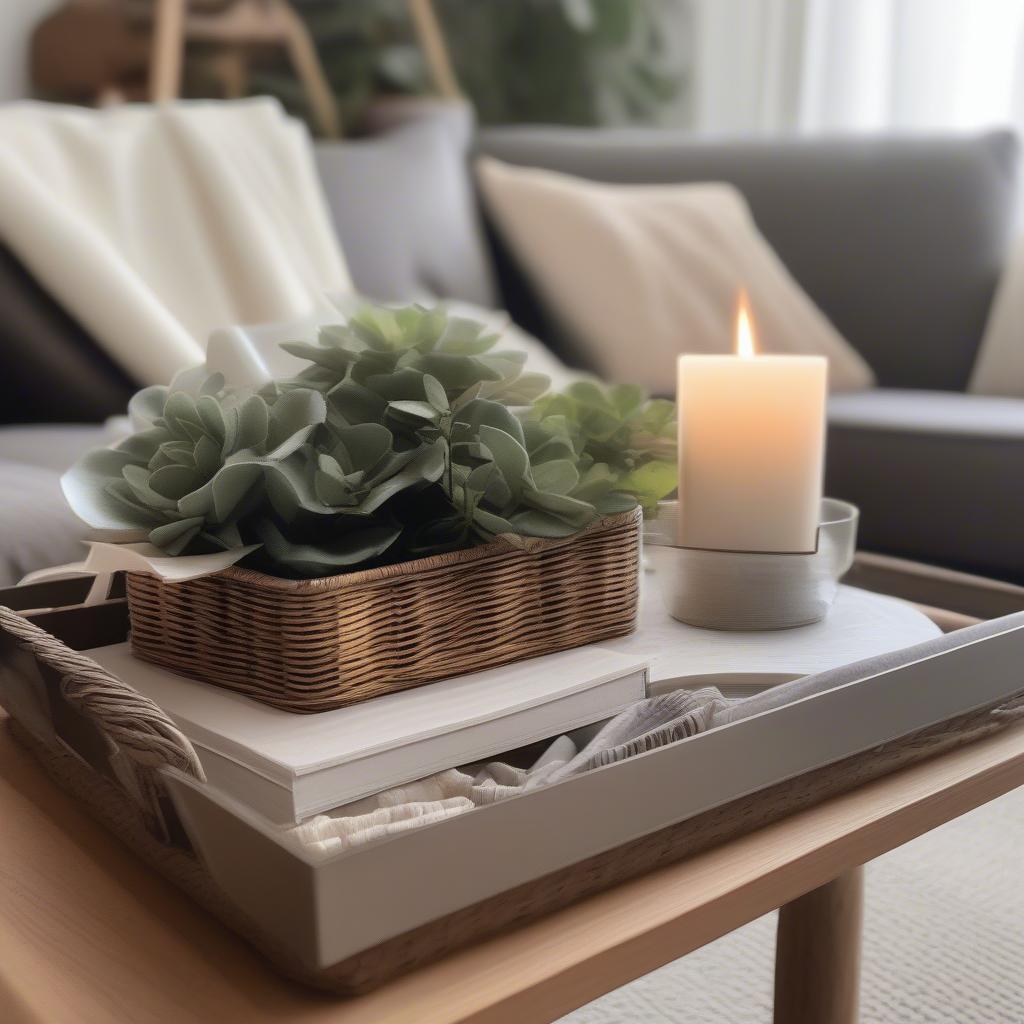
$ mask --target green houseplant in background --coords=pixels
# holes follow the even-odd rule
[[[677,44],[685,38],[689,12],[688,0],[515,0],[490,4],[477,0],[434,0],[445,28],[460,81],[482,124],[551,123],[588,126],[655,122],[678,105],[687,81],[685,59]]]
[[[461,86],[483,124],[538,122],[585,125],[683,120],[688,78],[689,0],[434,0]],[[338,101],[347,133],[360,130],[368,106],[380,96],[429,94],[429,76],[413,34],[404,0],[291,0],[310,28]],[[302,95],[289,69],[282,63],[253,75],[252,90],[277,95],[293,112],[304,114]]]
[[[649,401],[639,389],[578,381],[561,394],[548,394],[548,378],[525,370],[525,354],[498,349],[499,337],[477,322],[419,306],[399,308],[366,305],[341,324],[320,329],[316,342],[290,342],[284,348],[310,364],[293,379],[272,382],[257,392],[236,388],[201,368],[181,373],[170,387],[147,387],[134,398],[130,410],[138,430],[115,447],[87,453],[64,477],[64,490],[74,511],[92,527],[144,538],[168,555],[206,554],[258,546],[242,564],[282,577],[320,577],[475,546],[504,534],[553,539],[571,537],[599,519],[643,505],[647,511],[675,488],[674,407],[668,401]]]

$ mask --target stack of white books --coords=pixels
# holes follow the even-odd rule
[[[648,658],[588,646],[436,682],[333,711],[304,716],[273,708],[231,691],[184,677],[132,657],[128,643],[90,650],[88,655],[161,706],[194,744],[210,785],[275,822],[296,823],[312,815],[449,768],[472,763],[611,717],[647,694]]]

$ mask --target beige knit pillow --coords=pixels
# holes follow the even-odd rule
[[[724,353],[733,350],[733,317],[738,290],[745,287],[752,307],[760,352],[827,355],[831,390],[862,390],[874,385],[873,372],[804,292],[757,229],[742,194],[727,184],[611,185],[544,170],[515,167],[484,157],[476,165],[485,203],[508,244],[555,314],[564,323],[599,373],[612,381],[638,383],[654,393],[674,394],[676,356],[683,352]]]

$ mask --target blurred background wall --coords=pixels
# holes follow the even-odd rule
[[[31,33],[37,22],[59,5],[62,0],[1,0],[0,5],[0,102],[22,98],[31,93],[28,65],[28,42]]]
[[[695,129],[732,132],[974,128],[998,123],[1024,125],[1024,2],[1020,0],[696,0]]]

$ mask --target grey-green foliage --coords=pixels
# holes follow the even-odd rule
[[[145,426],[113,448],[90,451],[65,474],[64,489],[76,513],[92,527],[145,533],[154,545],[173,555],[231,548],[244,545],[239,523],[262,508],[264,475],[284,469],[327,416],[323,396],[311,389],[296,389],[271,404],[260,394],[225,391],[223,378],[190,371],[177,377],[170,387],[151,387],[139,392],[129,405],[132,418]]]
[[[543,537],[564,537],[580,530],[598,516],[624,511],[635,506],[635,501],[614,491],[609,477],[606,487],[581,469],[578,455],[568,440],[536,423],[524,423],[506,407],[485,399],[472,398],[454,412],[450,431],[454,505],[482,536],[507,532]]]
[[[633,496],[643,507],[646,514],[653,514],[659,501],[677,488],[676,429],[676,411],[674,403],[661,399],[649,399],[640,387],[629,385],[602,386],[592,381],[580,381],[570,385],[563,393],[542,396],[530,409],[527,420],[542,430],[567,439],[576,453],[580,471],[589,478],[602,480],[617,491]]]
[[[326,396],[328,411],[324,434],[333,438],[360,423],[387,425],[402,446],[437,445],[444,455],[444,470],[438,482],[446,503],[428,522],[412,523],[407,540],[412,550],[423,551],[455,547],[503,533],[562,538],[582,529],[599,516],[634,507],[635,500],[614,491],[614,476],[590,465],[583,466],[570,440],[538,422],[526,424],[510,409],[527,408],[549,389],[546,376],[524,371],[525,354],[495,349],[500,337],[473,320],[448,316],[442,308],[365,306],[343,325],[322,328],[317,344],[289,343],[284,348],[313,364],[291,384],[319,388]]]
[[[544,376],[524,371],[524,355],[496,350],[497,337],[476,322],[448,316],[442,308],[365,306],[341,325],[321,329],[316,345],[298,341],[284,347],[311,364],[294,379],[273,383],[258,393],[226,388],[222,379],[190,370],[167,388],[146,388],[132,401],[131,412],[143,428],[113,449],[89,453],[65,476],[65,491],[76,512],[95,528],[140,531],[168,554],[193,554],[259,544],[245,562],[280,576],[320,576],[482,542],[504,532],[546,538],[571,536],[601,516],[632,508],[643,493],[635,478],[667,435],[666,411],[626,392],[577,386],[566,396],[540,398],[549,384]]]
[[[367,304],[349,317],[344,324],[321,328],[316,345],[303,342],[284,343],[285,350],[313,364],[299,375],[296,385],[318,388],[328,396],[328,423],[334,428],[361,422],[383,422],[386,416],[416,415],[420,408],[401,404],[429,401],[425,386],[439,386],[449,404],[474,387],[476,396],[515,406],[527,405],[549,389],[549,380],[543,375],[524,370],[525,353],[494,351],[500,336],[474,320],[448,315],[443,307],[428,308],[418,305],[395,308]]]
[[[277,517],[264,517],[257,525],[256,533],[272,563],[300,575],[324,575],[363,565],[390,552],[391,558],[400,557],[404,547],[400,542],[408,526],[392,513],[391,499],[418,492],[436,483],[444,470],[444,452],[439,442],[426,442],[396,450],[393,433],[381,424],[366,422],[321,435],[316,444],[305,446],[287,468],[268,477],[268,492]]]
[[[134,420],[145,427],[113,448],[86,453],[64,477],[64,490],[75,512],[93,528],[141,534],[169,555],[197,554],[261,543],[262,549],[250,561],[281,575],[321,575],[366,563],[386,553],[403,530],[381,509],[395,494],[427,485],[438,478],[444,463],[437,448],[395,453],[390,432],[378,425],[351,429],[326,452],[311,443],[326,419],[326,403],[321,392],[311,388],[269,389],[262,394],[224,389],[222,378],[189,371],[167,387],[150,387],[138,393],[129,407]]]

